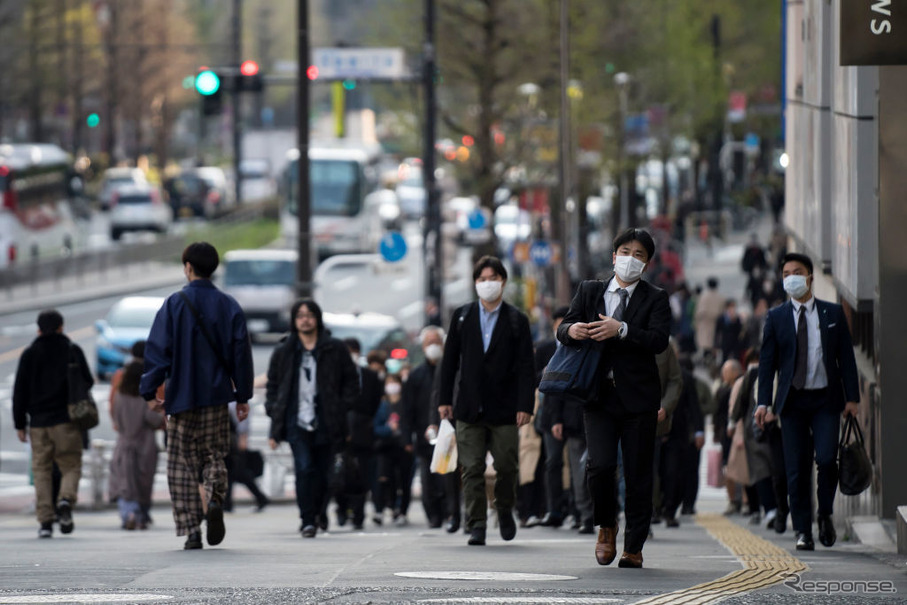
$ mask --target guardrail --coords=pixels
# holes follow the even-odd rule
[[[46,281],[58,281],[64,277],[74,277],[78,279],[90,272],[104,276],[110,271],[131,265],[153,261],[165,261],[178,260],[186,244],[186,238],[182,235],[167,235],[158,237],[153,241],[113,245],[108,248],[71,254],[54,258],[43,258],[24,261],[7,268],[0,270],[0,287],[10,290],[14,287]],[[270,200],[265,202],[241,206],[222,216],[207,222],[205,228],[212,229],[225,225],[250,220],[262,216],[276,214],[276,201]]]

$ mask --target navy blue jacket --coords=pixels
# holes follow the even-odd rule
[[[774,400],[774,414],[780,414],[792,386],[797,344],[792,301],[787,302],[769,311],[764,328],[759,367],[758,405],[771,407],[774,378],[778,374],[778,385]],[[846,402],[860,402],[859,384],[854,352],[848,325],[841,305],[815,299],[819,319],[823,357],[828,383],[829,406],[832,411],[842,412]]]
[[[204,336],[192,312],[178,292],[170,295],[156,315],[145,349],[144,372],[140,384],[140,392],[146,400],[154,399],[157,387],[166,380],[164,407],[167,413],[172,415],[193,409],[226,404],[232,401],[246,404],[252,397],[254,372],[250,340],[243,311],[233,298],[217,289],[209,279],[197,279],[187,284],[182,290],[192,302],[229,367],[224,368]]]

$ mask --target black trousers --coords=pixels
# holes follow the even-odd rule
[[[662,515],[667,518],[675,518],[683,497],[684,479],[683,468],[684,458],[688,443],[686,435],[678,437],[670,437],[661,444],[660,463],[662,498]]]
[[[699,486],[700,448],[696,447],[695,443],[689,443],[684,454],[683,475],[683,484],[682,511],[691,512],[695,510],[695,504],[698,497]]]
[[[556,439],[548,429],[542,436],[545,458],[544,466],[545,472],[546,505],[547,511],[554,517],[562,520],[568,513],[568,495],[563,486],[563,473],[565,441]]]
[[[422,492],[422,502],[426,517],[430,526],[440,526],[445,517],[445,495],[444,476],[430,471],[431,453],[427,455],[419,455],[418,460]]]
[[[588,450],[587,471],[587,481],[593,504],[593,523],[603,527],[612,527],[617,524],[618,506],[617,470],[618,446],[622,452],[623,469],[626,487],[624,550],[631,554],[640,553],[648,535],[652,515],[655,439],[657,420],[657,410],[641,413],[634,413],[627,410],[615,389],[609,386],[601,389],[599,401],[587,407],[584,415]]]

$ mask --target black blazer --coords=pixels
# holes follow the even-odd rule
[[[629,301],[623,320],[628,326],[627,336],[622,340],[615,337],[601,343],[602,349],[601,367],[612,366],[616,388],[622,402],[628,411],[635,413],[658,411],[662,392],[655,356],[665,350],[669,343],[671,312],[666,291],[645,281],[639,281]],[[557,333],[558,338],[563,344],[573,345],[578,344],[567,333],[573,323],[598,321],[598,314],[605,314],[604,294],[611,278],[602,281],[592,280],[582,282]]]
[[[758,405],[771,407],[773,402],[772,391],[776,372],[778,377],[777,391],[774,396],[774,412],[780,416],[791,388],[796,357],[796,334],[792,301],[788,301],[769,311],[764,328],[759,367]],[[822,355],[828,382],[828,404],[831,410],[837,412],[843,411],[846,402],[860,402],[859,381],[852,342],[846,318],[841,305],[815,299],[816,309],[818,314],[822,344]]]
[[[478,303],[474,302],[459,308],[454,312],[445,345],[440,374],[439,406],[452,405],[455,419],[471,423],[485,421],[493,425],[516,424],[516,412],[533,413],[535,378],[532,341],[528,318],[512,305],[503,301],[487,353],[483,349]]]

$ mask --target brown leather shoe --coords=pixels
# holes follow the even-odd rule
[[[613,562],[616,556],[616,538],[618,531],[617,526],[610,528],[600,527],[597,540],[595,547],[595,554],[598,564],[603,565],[608,565]]]
[[[641,551],[634,554],[628,553],[624,550],[619,561],[618,566],[622,568],[643,568],[643,558]]]

